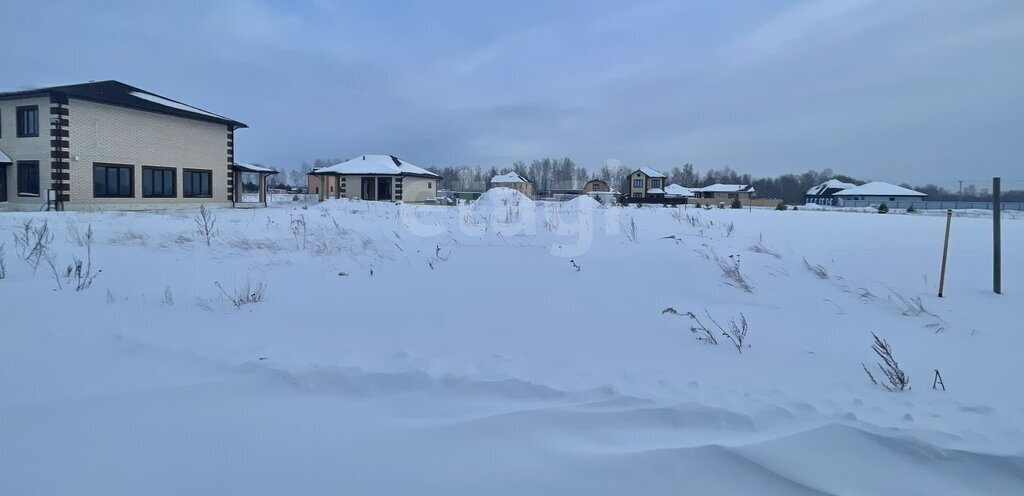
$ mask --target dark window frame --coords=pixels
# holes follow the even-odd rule
[[[634,179],[633,182],[632,188],[637,189],[642,188],[644,187],[644,183],[643,179]]]
[[[157,166],[150,166],[144,165],[141,167],[142,173],[142,198],[177,198],[177,182],[178,178],[177,169],[173,167]],[[171,184],[171,192],[169,195],[163,194],[146,194],[146,172],[158,171],[162,173],[167,172],[171,172],[172,181]]]
[[[134,181],[134,176],[135,166],[130,164],[106,163],[100,162],[93,162],[93,198],[135,198]],[[101,194],[97,191],[96,178],[97,170],[102,168],[105,172],[108,169],[128,169],[129,173],[128,183],[129,185],[129,193],[126,195],[118,193],[114,194],[105,193]],[[120,173],[118,173],[118,191],[120,191]],[[109,188],[106,183],[106,179],[103,180],[108,192]]]
[[[17,195],[20,197],[40,197],[40,162],[36,160],[26,160],[24,161],[17,161],[15,165],[17,177]],[[23,179],[22,167],[32,167],[35,171],[29,175],[34,175],[34,181],[27,181]],[[23,186],[29,186],[35,191],[24,191]]]
[[[37,137],[39,136],[39,105],[28,105],[26,106],[16,106],[16,137],[20,138]],[[22,125],[29,122],[23,122],[22,113],[30,110],[35,113],[34,133],[29,133]]]
[[[213,186],[213,169],[208,169],[182,168],[182,198],[212,198]],[[208,184],[209,193],[204,195],[190,194],[191,186],[190,181],[187,180],[190,174],[196,174],[194,173],[207,174],[209,179]]]

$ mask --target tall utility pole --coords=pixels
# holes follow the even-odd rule
[[[994,257],[993,262],[993,291],[997,294],[1001,294],[1001,243],[1000,220],[1001,207],[1000,196],[1000,177],[993,177],[993,233],[994,249],[993,253]]]

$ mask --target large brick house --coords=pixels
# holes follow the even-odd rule
[[[240,200],[240,193],[233,187],[241,173],[253,171],[235,167],[234,158],[234,133],[246,124],[116,81],[101,81],[4,93],[0,93],[0,210],[79,209],[146,209],[211,204],[231,205]],[[265,176],[257,171],[263,185]]]

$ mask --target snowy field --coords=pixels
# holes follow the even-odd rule
[[[596,207],[591,199],[536,204],[507,193],[489,194],[470,207],[410,206],[352,201],[243,210],[218,210],[210,246],[196,231],[195,210],[154,213],[0,213],[7,275],[0,286],[0,494],[437,494],[639,494],[923,494],[1024,494],[1024,311],[1024,219],[1004,220],[1004,296],[991,294],[991,219],[954,218],[945,298],[936,298],[945,218],[941,216],[808,211]],[[12,235],[27,221],[50,227],[56,279],[44,257],[36,270],[20,258]],[[885,339],[910,379],[910,391],[890,392],[869,381],[862,362],[881,380],[871,333]],[[77,278],[62,276],[73,256],[88,261],[86,231],[91,224],[93,285],[76,292]],[[750,328],[740,349],[717,329],[742,318]],[[719,345],[696,339],[688,311],[711,330]],[[947,390],[932,390],[934,371],[941,371]]]

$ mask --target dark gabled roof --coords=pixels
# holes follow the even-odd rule
[[[228,125],[238,128],[247,128],[245,124],[217,114],[113,80],[76,84],[0,93],[0,100],[23,98],[38,96],[55,96],[62,100],[73,98],[157,113]]]

